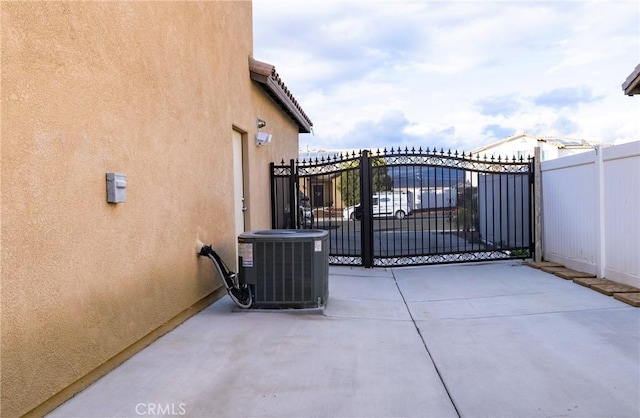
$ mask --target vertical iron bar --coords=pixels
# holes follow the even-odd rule
[[[437,209],[436,222],[436,236],[437,238],[436,253],[441,254],[446,245],[445,241],[446,239],[444,231],[445,224],[443,196],[444,188],[444,173],[442,164],[444,156],[441,153],[439,164],[436,168],[436,185],[434,194],[435,202],[435,208]]]
[[[413,198],[409,202],[409,194],[407,197],[408,201],[408,205],[411,205],[412,215],[413,218],[410,220],[412,221],[414,234],[413,241],[414,247],[412,253],[418,256],[417,245],[417,228],[416,209],[415,205],[416,197],[416,166],[415,161],[412,165],[412,183],[413,185],[412,190],[412,194]],[[409,227],[408,229],[408,236],[410,236]]]
[[[512,202],[513,202],[509,211],[514,222],[508,224],[507,234],[509,238],[510,244],[512,248],[518,248],[518,243],[517,225],[518,213],[517,209],[518,207],[518,187],[517,180],[518,178],[516,174],[512,174],[512,186],[514,197],[513,195]],[[510,237],[513,232],[513,239]]]
[[[356,240],[355,239],[357,235],[357,226],[356,222],[361,222],[362,218],[360,219],[356,219],[355,216],[356,211],[354,207],[354,212],[353,225],[350,221],[349,225],[350,231],[353,235],[353,250],[351,247],[352,243],[351,240],[348,240],[348,246],[350,256],[352,254],[362,256],[362,247],[360,248],[360,252],[356,252],[357,248]],[[352,190],[352,188],[355,188],[355,184],[350,184],[356,181],[354,176],[349,175],[349,172],[353,170],[354,174],[356,169],[352,166],[347,170],[347,174],[345,179],[347,183],[348,190]],[[357,183],[359,190],[361,187],[361,180],[359,177]],[[351,160],[350,164],[353,165],[355,160]],[[361,209],[361,201],[359,200],[357,204],[360,204]],[[358,172],[360,176],[360,169],[358,166]],[[356,206],[356,201],[352,203]]]
[[[465,203],[464,201],[465,218],[463,221],[463,227],[465,230],[465,239],[466,237],[467,228],[471,235],[471,250],[475,252],[475,245],[474,234],[476,234],[475,227],[475,222],[474,220],[476,215],[474,211],[474,204],[473,200],[474,194],[474,181],[477,175],[477,173],[473,171],[469,172],[470,183],[469,185],[470,189],[469,193],[470,197],[469,199],[469,203],[467,203],[466,198],[467,194],[466,189],[466,178],[465,181]],[[467,208],[469,209],[467,213]]]
[[[486,176],[491,178],[491,191],[489,194],[489,188],[485,188],[485,193],[488,193],[488,196],[491,196],[491,224],[493,241],[492,241],[494,249],[498,248],[497,242],[498,240],[498,235],[496,232],[496,212],[495,189],[495,176],[498,174],[491,174],[490,176]],[[487,232],[490,230],[487,228]],[[487,198],[487,203],[489,200]]]
[[[535,220],[535,213],[536,193],[537,193],[535,185],[536,169],[535,158],[529,158],[529,188],[530,192],[529,197],[529,203],[528,207],[529,213],[528,225],[529,229],[529,241],[530,257],[535,261],[541,260],[541,254],[536,254],[535,247],[536,238],[533,225]]]
[[[270,162],[270,181],[271,203],[271,225],[272,229],[277,228],[276,223],[276,198],[275,175],[275,166],[274,162]]]
[[[448,200],[444,194],[444,187],[443,190],[443,207],[445,204],[447,208],[446,213],[446,219],[449,227],[448,231],[450,252],[454,252],[453,249],[452,219],[451,214],[451,168],[447,168]],[[459,251],[457,244],[455,252]],[[445,212],[442,213],[445,215]]]
[[[458,189],[459,191],[460,180],[459,176],[461,171],[456,170],[455,181],[455,205],[453,205],[453,196],[451,192],[449,197],[450,199],[450,219],[453,220],[454,216],[454,209],[456,214],[455,218],[456,242],[456,247],[460,253],[460,242],[459,219],[457,215]],[[466,250],[466,239],[464,242],[464,250]],[[453,225],[451,225],[450,229],[453,230]]]
[[[438,185],[438,181],[437,177],[438,173],[438,167],[434,165],[433,170],[433,201],[434,201],[433,205],[432,210],[434,225],[435,249],[434,254],[438,254],[439,242],[438,232],[439,228],[438,205],[437,193]]]
[[[525,240],[525,228],[527,224],[530,224],[530,218],[525,216],[526,212],[527,213],[530,200],[530,192],[531,192],[529,180],[530,181],[529,167],[527,164],[527,173],[521,178],[522,198],[521,217],[522,215],[521,225],[522,247],[527,247],[528,249],[530,243]],[[527,204],[525,208],[525,203]],[[524,198],[527,197],[527,200]],[[530,239],[530,235],[528,238]],[[531,254],[528,255],[531,256]]]
[[[469,194],[470,196],[469,201],[467,204],[466,193],[466,179],[465,182],[465,201],[464,205],[465,211],[465,219],[463,223],[463,227],[465,230],[465,239],[467,230],[471,233],[471,250],[475,252],[475,245],[474,234],[478,233],[478,231],[475,231],[475,214],[474,210],[476,210],[473,200],[474,194],[474,181],[478,174],[472,170],[469,174],[470,178],[470,189]]]
[[[432,181],[432,172],[435,178],[435,170],[432,170],[432,168],[429,164],[427,167],[427,209],[428,231],[428,250],[429,254],[432,254],[431,241],[432,219],[431,195]]]
[[[346,249],[344,243],[344,230],[342,237],[342,244],[343,250],[347,250],[347,254],[352,255],[352,244],[349,238],[353,233],[354,239],[355,237],[355,225],[352,225],[352,221],[350,217],[347,217],[344,221],[347,225],[347,244]],[[344,174],[345,185],[341,185],[342,189],[348,191],[352,187],[350,184],[350,180],[349,171],[351,170],[346,162],[342,168],[341,175]],[[353,245],[355,251],[355,239]],[[343,201],[343,207],[345,202]],[[354,211],[355,214],[355,208]]]
[[[398,220],[396,216],[396,200],[399,200],[398,206],[402,209],[399,210],[406,210],[402,204],[403,200],[401,196],[403,192],[403,184],[406,186],[408,177],[408,168],[405,164],[397,167],[397,170],[399,178],[398,183],[400,187],[399,194],[395,194],[395,188],[391,198],[392,206],[391,213],[393,225],[393,233],[391,234],[394,245],[393,257],[406,255],[404,248],[404,240],[401,238],[404,230],[404,222]],[[403,173],[405,177],[405,181],[403,182],[402,177]],[[409,190],[407,186],[405,190]],[[400,231],[397,231],[398,227]],[[399,249],[398,247],[399,242]]]
[[[460,183],[460,178],[456,177],[456,202],[455,208],[451,209],[453,210],[455,209],[456,221],[456,228],[459,239],[463,239],[463,252],[467,250],[466,230],[461,235],[460,230],[460,224],[459,201],[458,197],[461,196],[463,197],[463,203],[466,205],[465,199],[466,195],[466,180],[467,172],[465,169],[462,173],[462,196],[459,189]],[[464,231],[464,225],[463,228]],[[462,235],[462,237],[459,236]]]
[[[529,191],[528,184],[528,172],[527,172],[520,176],[520,181],[521,199],[519,213],[520,211],[520,223],[515,227],[519,228],[520,240],[520,247],[524,248],[528,248],[528,242],[526,241],[525,230],[524,230],[527,219],[525,216],[525,202],[529,201],[525,199]]]
[[[473,226],[476,239],[477,249],[479,252],[482,248],[480,237],[481,237],[480,218],[480,173],[481,172],[477,171],[471,181],[475,182],[475,200],[472,199],[472,212],[474,217],[477,217],[477,220],[472,218],[473,220]],[[472,184],[472,197],[474,193],[473,188],[473,183]],[[475,250],[474,246],[471,248]],[[474,230],[477,228],[477,231]]]
[[[289,218],[290,222],[289,229],[297,229],[299,224],[298,220],[299,212],[297,201],[298,203],[298,194],[297,185],[298,181],[297,176],[297,172],[295,160],[291,158],[290,163],[289,192],[290,210],[290,216]]]
[[[463,215],[462,224],[462,228],[464,232],[464,237],[465,243],[464,250],[468,251],[468,232],[470,232],[473,238],[473,234],[469,226],[470,222],[473,218],[473,201],[472,203],[473,195],[473,177],[474,173],[468,170],[463,171],[464,176],[463,181],[463,189],[462,193],[463,201],[462,205],[458,204],[457,212],[460,217],[460,209],[462,209]],[[467,175],[471,181],[469,185],[470,189],[468,192],[467,188]],[[472,238],[471,245],[471,250],[474,250],[473,246],[474,244]]]
[[[483,177],[484,185],[484,195],[485,193],[484,203],[485,209],[484,207],[485,219],[485,235],[484,237],[485,245],[489,245],[488,237],[489,233],[488,214],[488,194],[487,179],[489,175],[485,172],[482,177]],[[493,209],[492,212],[493,214]]]
[[[340,216],[342,228],[340,228],[341,248],[344,256],[345,250],[345,241],[344,243],[345,228],[346,226],[346,233],[348,238],[351,232],[350,218],[344,218],[344,209],[346,209],[345,202],[345,195],[344,197],[340,191],[341,195],[341,200],[340,198],[342,212],[339,214]],[[335,174],[339,179],[339,185],[336,189],[336,199],[337,199],[339,188],[343,190],[348,186],[348,182],[346,165],[341,153],[340,158],[340,169],[339,174]],[[348,240],[347,250],[350,250],[350,244]],[[344,179],[345,184],[342,184]]]
[[[363,263],[364,267],[369,268],[373,267],[373,233],[372,210],[372,193],[371,162],[368,150],[363,150],[360,162],[361,205],[362,209],[361,230],[361,240]]]
[[[422,200],[423,196],[423,192],[424,170],[424,166],[420,164],[419,168],[420,178],[420,185],[419,189],[420,197],[420,230],[421,244],[420,248],[421,250],[419,254],[424,255],[425,251],[424,242],[424,218],[425,214],[424,205]],[[414,195],[414,202],[416,198]]]
[[[394,257],[397,253],[395,236],[395,232],[396,220],[394,214],[392,214],[391,223],[392,221],[391,230],[392,234],[389,234],[389,217],[387,216],[384,217],[385,221],[385,228],[386,252],[387,256],[389,256],[389,238],[391,235],[392,243],[392,254]],[[391,211],[393,211],[395,202],[395,194],[391,194],[390,202],[392,203]],[[389,204],[388,206],[389,201],[385,201],[385,212],[389,210]],[[401,173],[398,169],[398,175]],[[383,235],[380,233],[381,237]]]
[[[503,232],[507,234],[506,244],[502,244],[507,246],[507,248],[511,248],[511,241],[509,238],[510,223],[509,225],[510,217],[510,213],[509,198],[511,189],[509,187],[509,179],[510,177],[508,173],[504,175],[506,183],[505,189],[507,190],[504,196],[504,202],[507,207],[503,212],[501,207],[500,213],[507,218],[506,220],[505,227],[500,230],[500,238],[504,243],[504,237]],[[503,231],[504,228],[507,231]],[[502,199],[499,200],[502,202]]]
[[[503,175],[499,173],[498,177],[499,185],[499,224],[500,249],[504,246],[502,222],[503,213],[502,194],[502,179]],[[508,189],[507,191],[507,200],[508,198]]]
[[[510,198],[507,204],[507,224],[506,231],[508,244],[511,250],[517,248],[517,233],[515,233],[517,218],[517,179],[516,174],[507,174],[507,186],[511,191],[512,196]],[[513,232],[513,238],[511,237]]]

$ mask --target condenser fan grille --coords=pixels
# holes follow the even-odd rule
[[[265,302],[299,302],[311,300],[312,294],[312,268],[313,242],[268,242],[266,243],[256,243],[256,258],[257,276],[262,282],[256,288],[255,299]]]

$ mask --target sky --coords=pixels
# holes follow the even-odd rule
[[[300,134],[300,151],[392,147],[439,148],[467,151],[516,134],[525,133],[543,137],[558,136],[617,144],[640,140],[640,96],[625,96],[620,86],[640,62],[640,0],[613,1],[556,0],[552,1],[458,0],[253,0],[253,18],[254,58],[272,65],[313,123],[313,134]]]

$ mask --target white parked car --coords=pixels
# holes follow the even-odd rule
[[[394,217],[398,219],[403,219],[408,215],[412,213],[412,202],[411,195],[404,192],[378,192],[373,195],[372,202],[372,212],[374,217]],[[360,205],[349,206],[343,210],[343,217],[346,219],[356,220],[361,218],[361,214]]]

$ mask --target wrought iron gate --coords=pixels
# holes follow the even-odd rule
[[[335,155],[312,160],[271,163],[272,228],[306,228],[329,230],[329,255],[331,264],[374,266],[414,265],[531,257],[533,252],[532,231],[533,161],[482,157],[427,149],[396,150],[372,152],[366,151]]]

